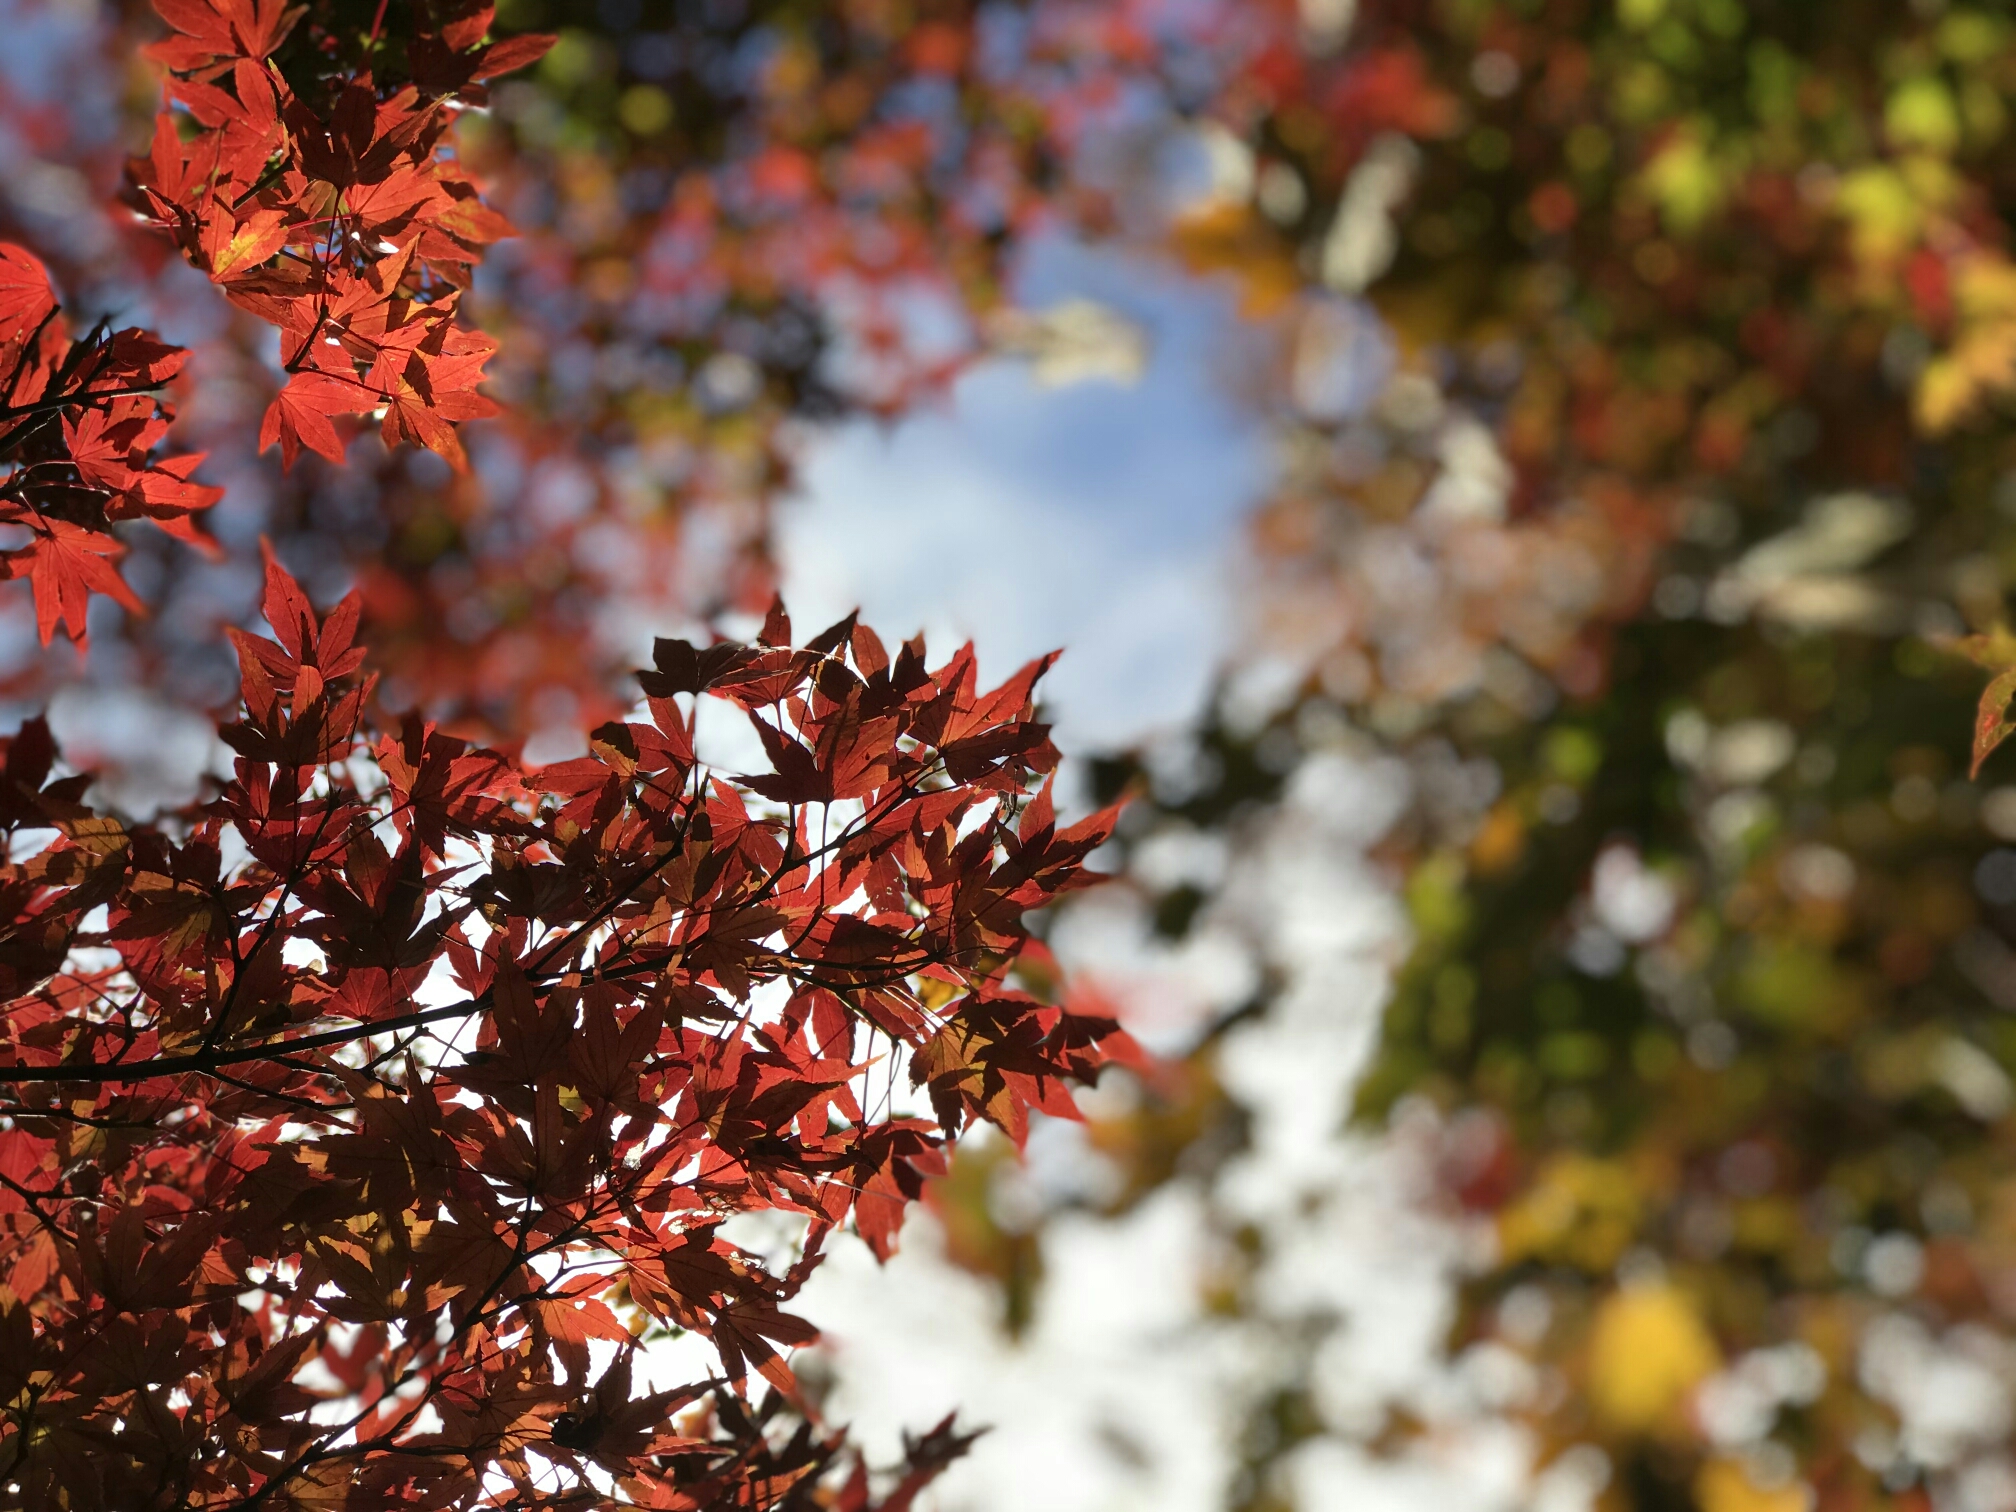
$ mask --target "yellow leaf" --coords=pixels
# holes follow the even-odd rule
[[[1944,648],[1964,655],[1980,666],[1993,672],[2016,667],[2016,632],[2012,632],[2006,624],[1997,623],[1988,632],[1941,643]]]
[[[1637,1433],[1650,1432],[1669,1420],[1697,1385],[1718,1367],[1721,1353],[1690,1299],[1670,1283],[1631,1285],[1607,1297],[1597,1312],[1589,1346],[1587,1388],[1589,1403],[1597,1415],[1618,1430]]]
[[[2016,317],[2016,266],[1995,253],[1979,253],[1968,257],[1962,262],[1954,278],[1955,301],[1964,322],[2004,322]]]
[[[97,856],[109,856],[125,849],[130,842],[127,833],[117,820],[106,816],[86,816],[75,819],[62,821],[58,826],[77,847]]]
[[[1302,286],[1302,278],[1278,233],[1242,204],[1219,204],[1182,218],[1172,237],[1178,256],[1196,273],[1230,272],[1241,292],[1243,313],[1258,319],[1278,311]]]

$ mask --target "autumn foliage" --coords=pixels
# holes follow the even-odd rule
[[[1077,885],[1111,814],[1060,830],[1040,778],[1057,759],[1029,702],[1042,662],[981,694],[970,650],[929,671],[920,641],[894,654],[850,619],[798,649],[780,611],[755,645],[660,642],[639,718],[596,730],[591,755],[534,770],[448,737],[420,719],[373,729],[354,595],[319,619],[289,575],[268,563],[268,638],[240,635],[244,710],[220,732],[238,759],[216,797],[149,825],[128,825],[83,803],[88,776],[54,777],[48,730],[32,721],[5,748],[4,1054],[0,1186],[0,1468],[30,1505],[106,1507],[577,1505],[607,1493],[659,1508],[807,1506],[814,1487],[865,1508],[867,1479],[831,1483],[838,1442],[807,1424],[784,1438],[764,1426],[797,1392],[786,1356],[816,1331],[784,1309],[844,1222],[884,1256],[948,1139],[975,1117],[1022,1136],[1031,1110],[1071,1115],[1069,1087],[1129,1047],[1112,1022],[1051,1005],[1024,989],[1025,914]],[[695,756],[696,704],[740,711],[769,755],[767,772],[722,776]],[[719,1371],[663,1390],[632,1386],[641,1343],[670,1331],[711,1341]],[[724,1219],[766,1209],[803,1220],[799,1259],[781,1275],[722,1235]],[[949,1429],[922,1447],[909,1486],[954,1444]],[[751,1369],[769,1384],[759,1406],[744,1396]]]
[[[1111,813],[1060,831],[1046,782],[1057,757],[1032,709],[1040,662],[983,695],[970,648],[933,672],[918,641],[890,652],[851,618],[799,649],[779,608],[753,646],[660,640],[636,718],[597,729],[590,756],[534,769],[449,736],[419,716],[379,728],[353,593],[324,618],[268,554],[264,638],[241,634],[242,716],[219,731],[238,759],[213,796],[144,825],[93,809],[38,719],[5,744],[0,1109],[0,1471],[11,1499],[72,1507],[577,1505],[615,1497],[658,1508],[904,1505],[967,1441],[946,1420],[880,1488],[800,1396],[787,1356],[816,1330],[784,1309],[843,1224],[885,1258],[949,1140],[976,1117],[1023,1138],[1032,1111],[1071,1116],[1069,1088],[1132,1049],[1112,1021],[1062,1007],[1023,916],[1077,885]],[[169,103],[132,175],[136,203],[232,301],[278,328],[285,379],[260,441],[343,461],[342,416],[374,414],[385,436],[464,461],[455,426],[493,411],[475,389],[494,343],[456,323],[458,297],[484,247],[508,229],[441,146],[456,109],[482,99],[482,80],[537,59],[548,39],[488,40],[488,7],[296,8],[164,2]],[[157,455],[172,413],[160,392],[185,355],[135,330],[71,338],[40,262],[0,247],[0,403],[9,575],[30,577],[44,641],[59,625],[81,643],[92,591],[140,606],[114,569],[114,523],[144,516],[201,545],[189,518],[221,493],[190,480],[200,455]],[[768,769],[726,776],[695,754],[703,710],[744,716]],[[800,1224],[795,1263],[778,1271],[722,1234],[727,1219],[767,1210]],[[709,1343],[716,1370],[654,1387],[651,1344],[687,1334]]]
[[[150,153],[129,166],[135,203],[231,301],[278,328],[286,381],[265,415],[259,445],[277,445],[290,465],[303,446],[341,464],[343,416],[373,414],[388,445],[411,442],[466,466],[456,425],[497,411],[476,389],[495,341],[455,323],[459,297],[485,247],[510,230],[441,146],[457,110],[484,97],[480,81],[536,61],[552,40],[536,36],[489,42],[490,6],[400,6],[390,27],[381,3],[367,33],[345,27],[344,7],[285,7],[271,0],[164,0],[158,8],[172,35],[146,50],[167,81]],[[201,547],[191,516],[217,501],[222,490],[192,481],[202,454],[157,455],[174,412],[161,393],[188,355],[136,328],[71,335],[44,265],[25,249],[0,242],[0,466],[0,523],[26,528],[27,541],[0,551],[0,569],[32,581],[42,642],[59,627],[83,644],[90,594],[105,593],[136,614],[143,609],[111,562],[123,553],[109,527],[142,517]]]
[[[1125,1168],[1116,1205],[1202,1183],[1225,1262],[1206,1305],[1297,1345],[1227,1392],[1247,1421],[1230,1502],[1278,1506],[1318,1437],[1419,1466],[1488,1419],[1528,1443],[1534,1476],[1587,1466],[1603,1508],[1957,1505],[2004,1470],[2016,1191],[2003,1176],[2016,1067],[2016,791],[1996,776],[2015,687],[2016,30],[1999,8],[1621,1],[168,4],[153,143],[131,163],[129,201],[240,314],[271,528],[302,569],[342,559],[364,596],[324,625],[277,576],[266,608],[278,642],[248,640],[234,782],[150,827],[84,808],[31,723],[10,747],[7,1131],[19,1361],[1,1460],[88,1504],[902,1505],[961,1441],[948,1425],[890,1482],[863,1478],[789,1377],[793,1296],[831,1233],[887,1250],[963,1121],[1069,1112],[1066,1086],[1126,1047],[1097,1019],[1059,1007],[1048,960],[1021,935],[1101,832],[1047,834],[1031,784],[1054,760],[1029,721],[1027,681],[985,698],[849,625],[796,653],[774,619],[756,645],[662,648],[647,703],[597,734],[593,755],[529,770],[422,724],[379,726],[346,625],[408,696],[466,733],[522,734],[550,694],[604,718],[609,603],[662,605],[682,573],[704,578],[702,609],[769,600],[767,505],[789,483],[793,421],[852,409],[896,415],[978,351],[1016,249],[1047,227],[1231,285],[1272,351],[1248,395],[1282,444],[1255,533],[1269,651],[1302,679],[1254,728],[1229,716],[1197,732],[1199,786],[1159,787],[1158,762],[1104,764],[1100,787],[1156,792],[1118,844],[1160,936],[1255,925],[1253,870],[1213,882],[1148,864],[1199,831],[1236,854],[1274,822],[1296,823],[1297,761],[1396,757],[1414,796],[1368,858],[1398,886],[1410,924],[1359,1115],[1437,1112],[1430,1159],[1440,1202],[1493,1246],[1459,1287],[1449,1346],[1460,1367],[1517,1364],[1483,1419],[1336,1409],[1318,1359],[1349,1330],[1271,1283],[1307,1232],[1254,1221],[1270,1106],[1219,1073],[1254,1025],[1295,1027],[1318,968],[1257,945],[1254,1001],[1231,1005],[1168,1083],[1093,1142]],[[213,493],[163,440],[176,353],[57,313],[37,265],[5,254],[0,371],[8,574],[31,578],[44,641],[81,633],[92,592],[136,602],[118,581],[114,528],[146,516],[191,539]],[[934,1184],[949,1255],[1003,1281],[1010,1321],[1029,1318],[1044,1238],[1007,1230],[987,1202],[999,1145]],[[692,749],[708,710],[741,705],[761,770],[714,777]],[[1966,1428],[1926,1430],[1903,1365],[1936,1361],[1981,1409]],[[736,1215],[769,1208],[803,1226],[781,1265],[737,1245]],[[1210,188],[1166,215],[1165,146],[1211,159]],[[665,1378],[671,1334],[705,1342],[714,1363]],[[947,349],[917,336],[940,303],[967,334]],[[527,238],[478,288],[471,272],[505,233]],[[34,241],[70,288],[89,288],[61,247]]]
[[[260,446],[278,444],[289,463],[304,446],[341,464],[344,446],[331,417],[375,413],[388,444],[410,441],[464,464],[455,424],[496,412],[475,389],[495,342],[455,325],[457,300],[484,248],[510,229],[439,146],[459,107],[482,99],[480,81],[534,62],[552,42],[544,36],[487,43],[493,8],[465,2],[379,7],[360,45],[340,6],[289,8],[274,0],[161,0],[158,8],[174,34],[146,51],[167,73],[167,102],[157,119],[152,151],[131,168],[140,206],[231,300],[279,329],[287,382],[264,418]]]
[[[882,1483],[818,1420],[787,1359],[817,1331],[785,1309],[844,1224],[885,1259],[948,1143],[974,1118],[1023,1138],[1032,1112],[1072,1116],[1070,1088],[1132,1048],[1111,1020],[1063,1007],[1024,916],[1078,885],[1112,813],[1060,830],[1045,779],[1058,760],[1031,702],[1044,661],[983,694],[970,647],[934,671],[919,640],[891,653],[851,617],[799,649],[778,607],[753,645],[660,640],[634,718],[597,729],[589,756],[536,768],[467,744],[415,714],[381,728],[352,593],[325,618],[269,553],[263,610],[271,638],[237,633],[243,705],[219,733],[237,762],[208,798],[144,824],[90,806],[90,774],[63,771],[46,722],[30,719],[3,747],[0,955],[0,1477],[10,1503],[77,1508],[432,1505],[902,1508],[968,1441],[946,1420]],[[260,441],[343,461],[342,416],[374,414],[385,436],[464,461],[455,426],[493,411],[475,390],[494,343],[455,321],[473,263],[506,228],[442,145],[456,108],[482,100],[482,80],[537,59],[549,39],[490,40],[488,6],[317,7],[163,2],[169,102],[131,175],[136,203],[232,301],[278,328],[285,379]],[[200,545],[190,517],[222,492],[190,481],[201,455],[161,453],[181,351],[134,330],[71,335],[41,262],[0,246],[0,417],[8,575],[31,579],[43,641],[59,626],[82,643],[91,592],[141,607],[113,566],[118,522],[145,517]],[[776,1268],[723,1233],[728,1219],[768,1211],[798,1225],[794,1262]],[[709,716],[746,719],[759,771],[718,773],[694,749]],[[705,1340],[714,1368],[665,1383],[668,1340]]]
[[[191,517],[220,498],[221,490],[191,481],[202,454],[162,454],[161,446],[174,412],[159,391],[180,368],[187,354],[134,328],[111,332],[102,325],[73,339],[41,262],[19,247],[0,242],[0,469],[0,523],[20,528],[26,541],[0,550],[0,576],[29,579],[34,595],[38,630],[45,645],[58,627],[83,644],[89,595],[103,592],[136,612],[142,607],[112,564],[122,549],[109,530],[116,522],[145,519],[186,540],[201,544]]]
[[[1269,584],[1255,602],[1307,676],[1268,729],[1206,728],[1206,790],[1174,792],[1164,824],[1238,838],[1259,803],[1296,811],[1283,746],[1326,762],[1369,747],[1406,764],[1413,797],[1375,851],[1407,906],[1411,940],[1356,1099],[1363,1118],[1429,1144],[1439,1203],[1488,1244],[1464,1275],[1447,1341],[1451,1377],[1530,1369],[1481,1419],[1529,1437],[1532,1479],[1590,1471],[1577,1496],[1603,1508],[1758,1512],[2009,1505],[2006,1355],[2016,1263],[2009,1168],[2016,794],[2008,785],[2012,483],[2009,114],[2016,34],[2003,7],[1638,0],[1615,4],[1248,5],[1255,45],[1202,115],[1249,169],[1175,228],[1190,264],[1238,279],[1251,312],[1282,327],[1286,359],[1262,402],[1290,460],[1258,524]],[[1454,1466],[1481,1420],[1428,1395],[1336,1408],[1337,1365],[1312,1352],[1254,1396],[1242,1506],[1271,1505],[1318,1438],[1367,1443],[1411,1474]],[[1260,1238],[1243,1305],[1262,1337],[1316,1327],[1268,1282],[1311,1238],[1287,1222]],[[1211,898],[1156,884],[1157,928],[1250,918],[1244,879]],[[1189,1161],[1249,1108],[1215,1116],[1212,1043],[1198,1052]],[[1246,1244],[1250,1156],[1221,1163],[1219,1222]],[[1144,1121],[1142,1183],[1184,1165]],[[1290,958],[1273,1022],[1302,1024]]]

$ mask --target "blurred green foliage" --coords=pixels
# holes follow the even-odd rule
[[[1395,0],[1358,6],[1347,32],[1321,33],[1297,10],[1209,111],[1254,156],[1253,192],[1194,212],[1173,235],[1191,265],[1240,279],[1257,316],[1282,322],[1292,357],[1267,399],[1291,458],[1257,536],[1273,570],[1258,610],[1311,669],[1276,738],[1346,722],[1413,765],[1416,801],[1375,851],[1405,902],[1413,935],[1357,1105],[1372,1127],[1425,1100],[1444,1118],[1443,1201],[1496,1232],[1495,1260],[1466,1284],[1452,1351],[1490,1342],[1531,1363],[1543,1384],[1506,1405],[1551,1459],[1580,1444],[1603,1450],[1602,1507],[1727,1512],[1987,1506],[2001,1472],[2016,1294],[2016,790],[2004,755],[1967,780],[1980,673],[1955,652],[1959,636],[2000,624],[2016,563],[2016,323],[2008,106],[2016,49],[2008,6],[1659,0]],[[1394,371],[1370,403],[1313,402],[1299,375],[1360,289],[1385,320]],[[1250,785],[1227,776],[1136,821],[1138,835],[1177,821],[1235,835],[1273,784]],[[1263,1407],[1245,1505],[1279,1505],[1307,1396]],[[1971,1360],[1976,1426],[1929,1430],[1924,1359]],[[1733,1416],[1730,1392],[1787,1362],[1797,1381]],[[1397,1454],[1431,1430],[1398,1416],[1374,1440]],[[1177,928],[1223,900],[1194,896],[1160,901]],[[1453,800],[1437,773],[1481,773]]]

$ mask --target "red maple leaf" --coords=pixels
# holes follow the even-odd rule
[[[0,558],[0,567],[8,577],[27,577],[32,584],[38,632],[43,645],[47,645],[59,624],[81,649],[87,646],[88,597],[93,592],[105,593],[133,613],[144,613],[144,607],[109,562],[124,551],[113,538],[57,519],[38,522],[28,543]]]
[[[18,246],[0,243],[0,348],[18,345],[42,325],[56,309],[56,300],[46,269],[34,256]]]

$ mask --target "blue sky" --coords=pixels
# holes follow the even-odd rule
[[[888,637],[926,629],[939,656],[965,637],[975,640],[984,678],[999,679],[1025,659],[1061,645],[1067,652],[1046,687],[1066,750],[1110,747],[1181,723],[1195,712],[1229,647],[1234,623],[1231,593],[1245,515],[1268,481],[1267,439],[1227,386],[1245,341],[1226,292],[1120,255],[1050,240],[1035,249],[1018,287],[1019,302],[1037,312],[1072,297],[1103,303],[1144,330],[1150,347],[1146,371],[1132,385],[1098,377],[1062,387],[1042,387],[1025,360],[991,358],[961,378],[946,405],[889,426],[863,421],[842,426],[810,447],[800,494],[780,511],[778,547],[793,618],[822,625],[856,606]]]

